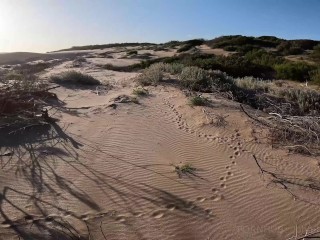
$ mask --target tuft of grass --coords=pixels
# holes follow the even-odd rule
[[[133,89],[133,94],[137,96],[147,96],[149,93],[147,89],[143,88],[135,88],[137,89]]]
[[[192,97],[189,101],[191,106],[204,106],[208,104],[208,99],[204,97],[200,96],[196,96]]]
[[[180,166],[179,165],[175,166],[175,171],[178,175],[180,179],[182,176],[183,175],[194,174],[194,173],[197,169],[190,164],[189,163],[185,163],[187,164],[184,164]]]
[[[93,86],[94,85],[100,85],[101,83],[100,81],[89,75],[85,74],[75,71],[66,71],[68,72],[63,72],[62,74],[51,76],[50,79],[51,81],[56,83],[59,84],[66,84],[64,85],[71,84],[89,85]]]

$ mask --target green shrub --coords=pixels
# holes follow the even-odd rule
[[[201,68],[197,67],[184,67],[179,77],[180,83],[180,84],[182,87],[187,88],[191,90],[200,90],[201,86],[202,86],[207,83],[207,82],[210,78],[210,74],[205,70]]]
[[[196,96],[192,97],[189,101],[190,105],[195,106],[204,106],[208,104],[208,99],[204,97],[200,96]]]
[[[309,79],[309,72],[314,69],[314,67],[308,64],[303,62],[298,62],[300,63],[286,63],[275,65],[276,75],[278,79],[287,79],[300,81],[304,81]]]
[[[66,71],[68,72],[64,72],[58,75],[51,76],[51,81],[60,84],[71,84],[90,85],[99,85],[101,84],[100,81],[89,75],[85,74],[75,71]]]

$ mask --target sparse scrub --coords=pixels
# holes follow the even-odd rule
[[[100,81],[89,75],[85,74],[75,71],[67,71],[69,72],[64,72],[58,75],[51,76],[51,81],[60,84],[71,84],[90,85],[99,85],[101,84]]]

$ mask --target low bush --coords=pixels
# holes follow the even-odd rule
[[[64,72],[58,75],[51,76],[51,81],[60,84],[71,84],[90,85],[99,85],[101,84],[100,81],[89,75],[85,74],[75,71],[66,71],[68,72]]]
[[[209,84],[207,83],[210,79],[210,74],[205,70],[201,68],[192,66],[190,67],[184,67],[179,77],[181,87],[187,88],[191,90],[198,90],[202,89],[203,86],[207,86]]]
[[[157,85],[163,78],[163,63],[152,64],[149,68],[144,69],[144,71],[138,76],[136,80],[139,85],[144,86],[153,85]]]

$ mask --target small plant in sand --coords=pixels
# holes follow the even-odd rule
[[[194,174],[194,173],[197,169],[190,164],[188,163],[184,164],[179,166],[180,165],[175,166],[175,172],[179,175],[177,176],[182,177],[182,175]]]
[[[71,84],[90,85],[100,85],[101,83],[100,81],[89,75],[85,74],[75,71],[66,71],[68,72],[64,72],[58,75],[51,76],[51,81],[60,84]]]
[[[147,96],[149,93],[147,89],[143,88],[135,88],[137,89],[133,89],[133,94],[139,96]]]
[[[192,97],[189,101],[189,104],[192,106],[203,106],[207,105],[209,101],[208,100],[207,98],[200,96],[196,96]]]

